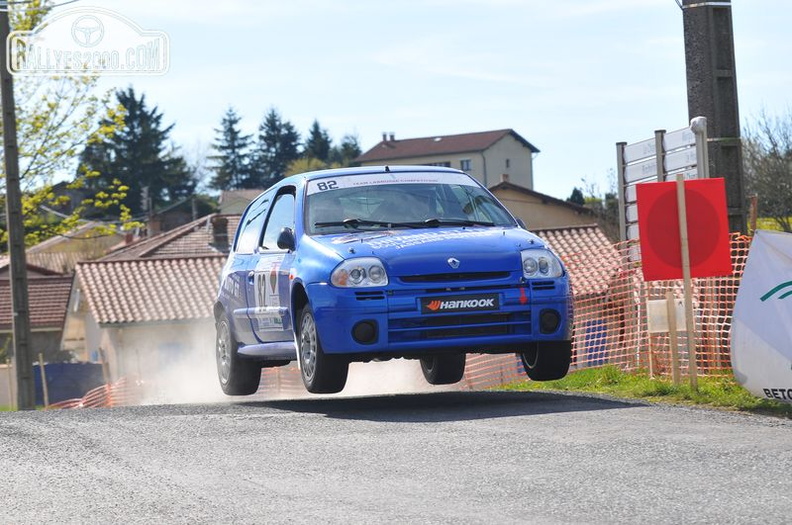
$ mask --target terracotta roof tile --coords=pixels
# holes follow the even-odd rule
[[[32,278],[37,278],[43,276],[63,276],[63,272],[55,270],[45,266],[40,265],[32,261],[33,258],[26,251],[26,267],[28,272],[28,276]],[[10,257],[6,255],[0,255],[0,273],[5,274],[10,274]]]
[[[355,160],[359,162],[375,162],[405,158],[459,153],[484,151],[505,136],[510,134],[533,152],[540,151],[511,129],[498,130],[451,135],[395,140],[383,140]]]
[[[597,225],[580,226],[535,230],[531,231],[546,241],[551,248],[561,257],[568,269],[572,282],[574,293],[586,295],[604,293],[608,288],[614,276],[620,270],[620,254]],[[586,270],[580,272],[576,271],[578,268]]]
[[[211,214],[177,228],[117,249],[101,259],[101,261],[123,260],[144,258],[181,257],[204,256],[220,254],[227,254],[235,234],[240,219],[240,215],[229,215]],[[228,243],[220,249],[213,245],[214,238],[215,218],[225,218],[227,222]]]
[[[241,190],[226,190],[222,191],[219,199],[219,203],[226,203],[238,200],[250,202],[260,195],[265,189],[243,189]]]
[[[92,262],[78,264],[76,272],[84,297],[95,320],[100,324],[149,323],[212,318],[212,305],[216,297],[220,273],[226,258],[221,255],[169,259],[165,258]]]
[[[72,276],[66,277],[40,277],[28,280],[28,295],[31,329],[37,329],[49,328],[62,329],[68,305],[72,284]],[[0,281],[0,330],[11,330],[12,322],[10,281]]]

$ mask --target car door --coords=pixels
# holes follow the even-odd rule
[[[254,334],[260,342],[288,341],[293,340],[289,313],[290,297],[289,271],[293,260],[293,254],[277,246],[277,239],[284,227],[294,230],[295,218],[295,202],[294,187],[285,187],[275,197],[264,226],[262,237],[256,252],[256,265],[248,274],[249,305],[248,312]]]

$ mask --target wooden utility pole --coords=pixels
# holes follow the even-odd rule
[[[2,109],[3,146],[6,181],[6,210],[10,264],[10,280],[12,301],[13,349],[12,363],[15,371],[18,410],[35,410],[35,395],[32,356],[27,276],[19,169],[15,105],[13,89],[13,79],[8,68],[7,46],[10,27],[7,5],[4,10],[0,10],[0,40],[4,44],[0,56],[0,105]]]

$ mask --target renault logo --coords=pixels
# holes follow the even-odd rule
[[[448,263],[452,269],[458,269],[460,265],[460,261],[457,259],[452,257],[447,260]]]

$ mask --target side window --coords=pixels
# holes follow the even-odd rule
[[[270,198],[264,198],[249,209],[239,227],[240,231],[235,250],[238,253],[253,253],[258,243],[270,201]]]
[[[295,198],[293,193],[281,193],[276,197],[265,228],[261,244],[261,248],[265,250],[278,250],[277,243],[277,239],[280,233],[283,228],[289,228],[294,229]]]

